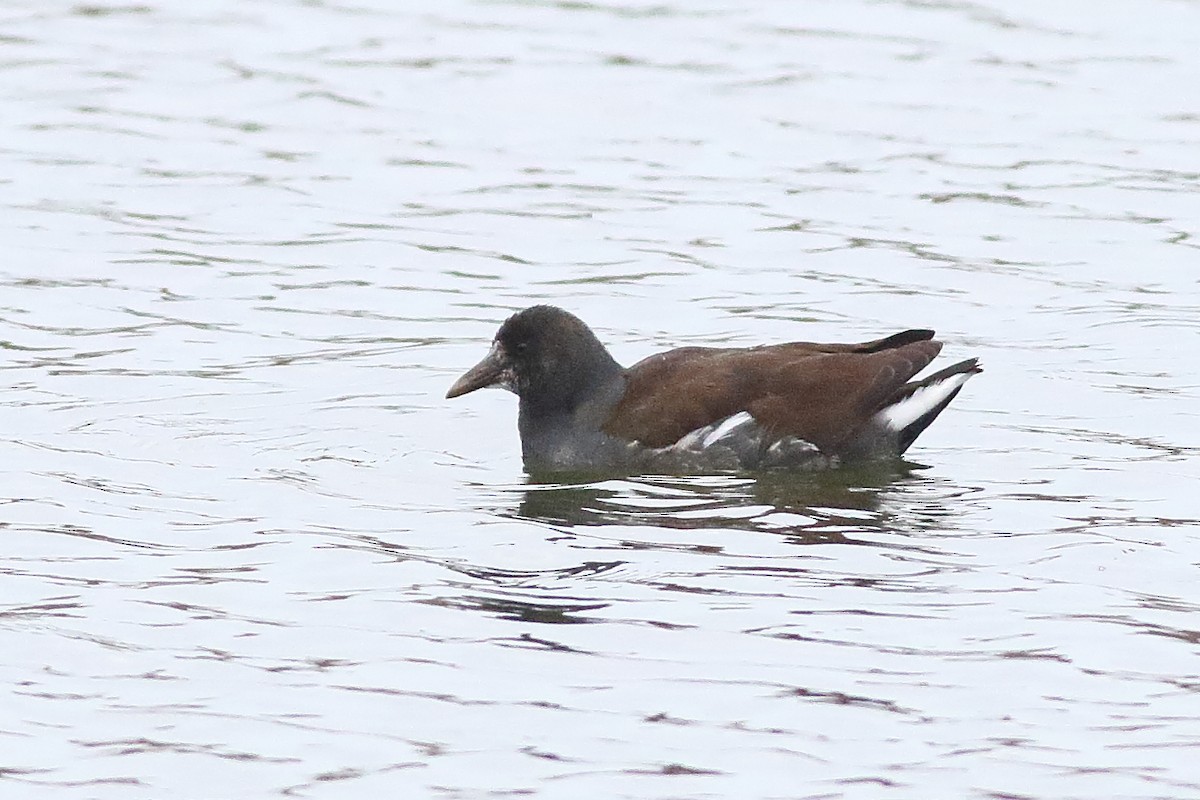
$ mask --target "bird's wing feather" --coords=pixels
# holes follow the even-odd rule
[[[684,348],[653,356],[633,366],[626,372],[627,390],[604,427],[608,433],[655,447],[669,446],[693,431],[745,410],[774,437],[795,436],[833,453],[939,353],[941,344],[930,340],[932,331],[909,331],[872,342],[850,345],[796,343],[744,349]]]

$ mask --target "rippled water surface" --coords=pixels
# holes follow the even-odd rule
[[[0,794],[7,798],[417,797],[672,798],[1200,798],[1200,252],[1200,4],[1185,2],[446,2],[65,3],[25,0],[0,8],[0,254]],[[952,360],[979,355],[986,368],[898,466],[823,474],[532,481],[521,472],[512,396],[488,391],[447,403],[441,396],[514,308],[550,301],[581,314],[626,364],[672,345],[873,338],[908,327],[936,327]]]

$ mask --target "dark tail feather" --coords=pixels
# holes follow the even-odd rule
[[[916,342],[930,340],[935,334],[934,330],[922,329],[911,329],[880,339],[854,346],[854,352],[873,353],[893,349]]]

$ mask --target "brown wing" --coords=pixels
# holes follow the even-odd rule
[[[607,432],[654,447],[668,446],[688,433],[745,410],[776,436],[795,435],[831,453],[846,441],[914,375],[922,369],[940,352],[941,344],[931,341],[932,331],[909,331],[876,341],[850,345],[796,343],[744,349],[683,348],[646,359],[627,370],[627,391],[604,427]]]

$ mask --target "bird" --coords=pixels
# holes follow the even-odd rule
[[[487,387],[501,387],[519,397],[518,427],[525,470],[531,474],[562,471],[691,474],[725,471],[816,470],[873,460],[898,459],[981,368],[977,358],[966,359],[918,380],[913,380],[943,349],[933,330],[913,329],[858,344],[795,342],[748,347],[683,347],[652,355],[627,368],[620,365],[582,319],[557,306],[535,305],[513,314],[500,327],[486,356],[448,388],[447,400]]]

